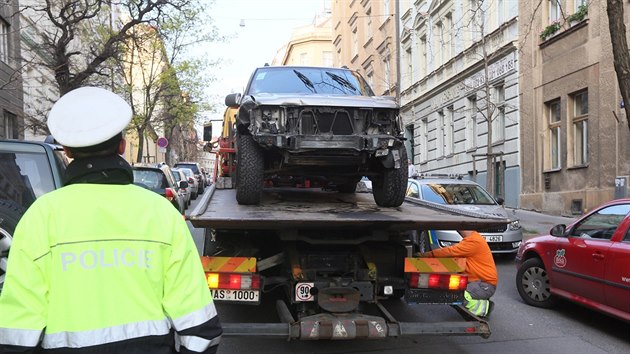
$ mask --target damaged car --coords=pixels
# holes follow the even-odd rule
[[[236,122],[236,147],[237,155],[236,182],[236,197],[239,204],[259,204],[265,179],[273,175],[280,175],[309,178],[324,178],[341,193],[354,193],[361,178],[366,175],[372,182],[372,191],[376,204],[385,207],[397,207],[404,201],[407,181],[407,157],[399,108],[393,97],[377,96],[358,72],[343,68],[280,66],[265,66],[254,70],[243,94],[229,94],[224,101],[228,107],[238,107]]]

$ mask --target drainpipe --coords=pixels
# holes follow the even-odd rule
[[[395,1],[395,28],[396,58],[396,81],[397,79],[396,88],[396,99],[399,105],[401,103],[400,99],[401,85],[401,55],[400,50],[401,46],[400,39],[400,1]]]

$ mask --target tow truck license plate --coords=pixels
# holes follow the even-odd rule
[[[502,242],[502,236],[498,235],[496,236],[484,236],[487,242]]]
[[[217,289],[210,289],[212,295],[214,300],[221,301],[227,301],[250,302],[259,302],[259,290],[239,290]]]

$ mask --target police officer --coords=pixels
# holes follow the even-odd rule
[[[175,208],[162,196],[133,184],[133,174],[130,165],[120,156],[126,147],[122,132],[131,120],[132,113],[129,105],[114,93],[96,87],[83,87],[67,93],[54,104],[48,116],[48,128],[73,162],[68,166],[65,186],[38,198],[23,216],[16,229],[7,268],[5,285],[0,296],[0,352],[109,353],[216,353],[222,332],[216,310],[206,283],[198,254],[185,221]]]

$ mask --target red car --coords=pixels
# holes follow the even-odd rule
[[[568,225],[556,225],[551,230],[550,235],[538,236],[525,241],[520,247],[516,256],[517,266],[516,284],[519,294],[527,304],[540,307],[551,308],[557,298],[564,298],[582,305],[602,312],[630,323],[630,199],[619,199],[604,204]]]

